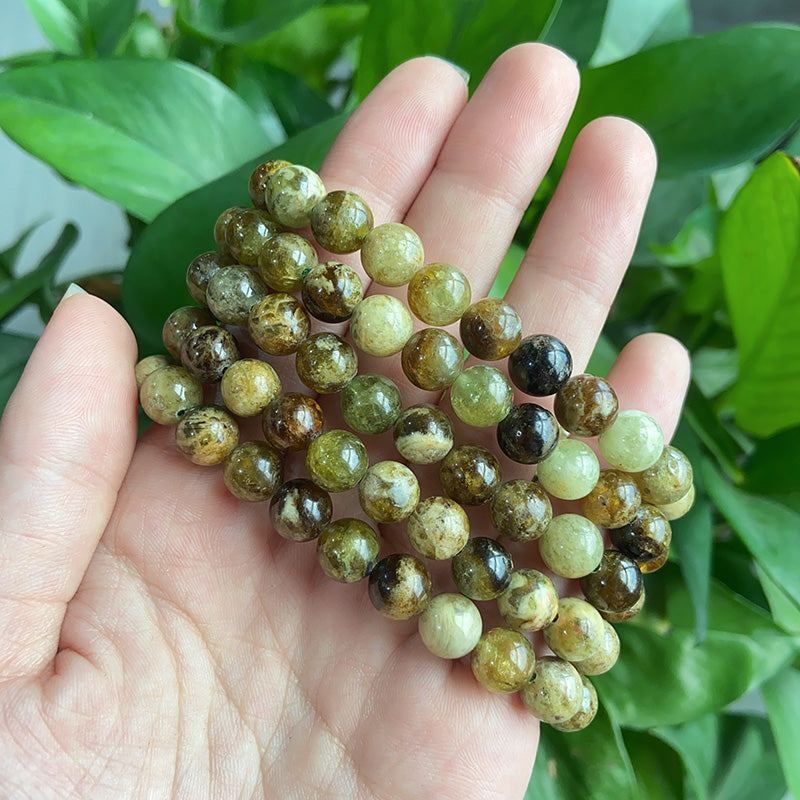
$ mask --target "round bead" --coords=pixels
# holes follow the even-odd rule
[[[310,243],[300,235],[288,231],[276,235],[265,244],[258,257],[259,272],[264,281],[271,289],[281,292],[296,292],[302,288],[304,272],[316,266],[318,262],[316,251]]]
[[[377,283],[384,286],[400,286],[408,283],[417,270],[422,267],[424,259],[423,245],[418,235],[410,228],[400,223],[391,222],[377,226],[366,235],[361,247],[361,262],[367,275]]]
[[[430,574],[421,560],[409,554],[391,554],[378,562],[371,572],[369,578],[369,597],[375,608],[386,617],[400,620],[407,619],[422,613],[430,601],[432,585]]]
[[[256,208],[266,210],[265,193],[267,184],[272,174],[282,167],[289,166],[291,162],[281,159],[272,159],[258,165],[251,174],[248,184],[248,191],[251,201]]]
[[[618,399],[611,385],[602,378],[588,374],[580,374],[569,379],[556,395],[554,403],[554,412],[559,423],[571,434],[584,437],[596,437],[612,425],[618,413]]]
[[[155,371],[163,367],[172,365],[171,360],[166,356],[159,354],[144,357],[137,362],[134,369],[134,372],[137,389],[140,389],[146,378]]]
[[[263,409],[281,390],[280,380],[276,372],[269,364],[253,358],[245,358],[237,361],[228,368],[223,375],[220,384],[221,396],[227,408],[237,416],[250,417],[259,414]]]
[[[600,474],[599,462],[594,452],[583,442],[564,436],[559,438],[555,448],[546,459],[538,464],[536,474],[540,483],[549,494],[562,500],[575,500],[586,496],[595,486]]]
[[[580,705],[577,712],[567,720],[560,722],[551,723],[553,728],[562,732],[576,732],[584,729],[592,722],[596,715],[598,708],[598,698],[596,690],[589,680],[582,674],[583,691]]]
[[[659,508],[668,521],[673,521],[682,517],[691,509],[695,499],[695,488],[693,484],[684,496],[672,503],[660,505]]]
[[[524,635],[508,628],[498,627],[489,630],[481,636],[475,648],[472,652],[470,661],[472,670],[478,682],[490,691],[498,693],[511,693],[517,691],[530,680],[534,672],[536,660],[533,649]]]
[[[620,611],[611,611],[600,609],[598,610],[604,620],[610,623],[619,623],[628,621],[637,615],[643,608],[645,600],[645,592],[644,588],[638,601],[628,608]]]
[[[566,345],[556,337],[545,334],[538,334],[523,338],[508,359],[509,376],[514,385],[526,394],[534,396],[546,396],[554,394],[561,389],[570,377],[572,368],[572,357]]]
[[[641,495],[632,476],[614,469],[602,470],[594,488],[582,501],[582,509],[585,516],[600,527],[612,528],[621,527],[633,520],[641,504]]]
[[[520,695],[523,703],[531,714],[542,721],[552,725],[565,722],[578,713],[583,701],[583,683],[580,675],[573,665],[561,659],[550,656],[543,656],[538,659],[532,680],[520,689]]]
[[[306,455],[306,470],[309,477],[314,483],[329,492],[344,492],[356,486],[366,473],[369,461],[366,447],[356,435],[348,431],[335,429],[321,434],[310,442]]]
[[[603,620],[595,607],[583,599],[567,597],[559,601],[558,615],[552,623],[543,629],[544,638],[551,650],[558,656],[568,661],[579,661],[589,658],[600,649],[605,635]]]
[[[523,480],[514,480],[504,483],[490,500],[491,522],[501,535],[515,542],[524,542],[533,541],[543,535],[552,518],[552,506],[550,500],[544,490],[534,482]]]
[[[402,457],[414,464],[431,464],[439,462],[451,451],[454,441],[452,424],[446,413],[438,407],[428,404],[417,404],[402,411],[394,425],[393,434],[395,446]]]
[[[329,494],[308,479],[300,478],[288,481],[281,485],[270,502],[270,520],[275,531],[285,539],[298,542],[310,541],[318,537],[331,520],[332,514],[332,503]]]
[[[671,541],[671,527],[669,522],[660,510],[655,506],[643,502],[632,522],[622,527],[611,530],[610,537],[613,545],[623,553],[636,561],[643,573],[651,572],[665,563]]]
[[[237,424],[228,411],[218,406],[201,406],[187,411],[178,423],[175,436],[178,449],[193,463],[204,466],[214,465],[222,462],[238,444],[239,433]]]
[[[402,409],[402,397],[396,384],[388,378],[377,374],[363,374],[355,377],[342,391],[340,397],[340,406],[342,415],[347,425],[357,432],[363,434],[378,434],[386,431],[393,427]]]
[[[619,412],[613,424],[598,437],[598,446],[603,457],[613,466],[628,472],[637,472],[645,470],[654,465],[662,453],[664,446],[663,434],[659,425],[651,416],[641,411],[633,410],[624,410]]]
[[[512,407],[508,415],[498,424],[496,433],[498,444],[507,457],[519,463],[532,464],[542,461],[552,452],[558,442],[559,432],[558,424],[551,413],[537,404],[524,403]]]
[[[440,481],[446,495],[462,505],[480,505],[489,501],[500,486],[502,479],[499,462],[491,452],[482,446],[474,445],[462,445],[452,449],[443,459],[440,466]]]
[[[604,635],[600,647],[594,655],[587,659],[573,663],[577,670],[584,675],[592,676],[606,673],[613,667],[618,659],[620,651],[620,642],[616,631],[610,623],[604,620]]]
[[[354,342],[359,349],[370,355],[384,357],[400,352],[412,333],[413,325],[411,315],[401,301],[388,295],[371,295],[360,302],[351,316],[350,333]]]
[[[454,412],[464,423],[475,427],[487,427],[496,425],[508,415],[513,403],[513,389],[509,381],[499,370],[487,365],[477,365],[464,370],[456,379],[452,386],[450,393],[451,404]]]
[[[294,228],[301,228],[309,225],[312,209],[325,196],[325,187],[320,177],[307,167],[291,164],[275,171],[269,178],[265,192],[265,201],[267,209],[272,216],[282,224]]]
[[[606,550],[598,567],[591,573],[581,578],[580,584],[587,601],[600,610],[616,613],[630,609],[641,597],[643,590],[643,583],[641,571],[634,560],[615,550]],[[582,658],[589,658],[590,653]]]
[[[335,393],[341,391],[357,373],[358,359],[353,347],[343,339],[332,333],[322,332],[313,335],[304,340],[297,350],[295,365],[298,377],[307,387],[321,394]]]
[[[378,560],[380,545],[378,536],[374,529],[364,521],[353,518],[343,518],[329,523],[317,540],[317,558],[322,569],[327,576],[338,582],[351,583],[361,580],[371,572]]]
[[[408,285],[407,294],[408,305],[413,314],[428,325],[439,326],[447,326],[459,320],[470,304],[471,300],[471,288],[468,280],[464,274],[454,266],[444,263],[436,262],[424,266],[413,274]]]
[[[634,477],[642,495],[643,501],[654,505],[668,505],[681,499],[689,490],[693,483],[693,470],[690,462],[683,452],[667,444],[658,460],[649,468],[641,472],[636,473]]]
[[[140,403],[145,414],[157,424],[166,425],[176,424],[189,410],[202,405],[203,401],[203,390],[200,381],[188,372],[184,367],[175,365],[166,365],[150,373],[143,381],[139,393]]]
[[[479,359],[491,361],[505,358],[515,349],[521,340],[522,330],[522,322],[516,311],[503,300],[495,298],[486,298],[470,305],[461,317],[460,328],[461,339],[466,349]]]
[[[182,345],[188,335],[199,327],[216,324],[216,319],[208,308],[185,306],[175,310],[169,315],[162,328],[162,340],[167,351],[174,357],[179,359]]]
[[[233,257],[225,240],[225,232],[229,221],[239,212],[248,210],[246,207],[238,206],[228,208],[221,213],[216,220],[213,233],[215,242],[219,252],[223,257],[232,259]]]
[[[419,502],[420,490],[416,476],[408,467],[395,461],[383,461],[377,463],[368,469],[358,489],[360,503],[363,510],[370,518],[380,523],[394,523],[408,518]]]
[[[235,258],[238,263],[253,267],[257,265],[260,252],[269,239],[281,231],[281,227],[264,211],[257,209],[242,209],[232,213],[225,226],[224,237],[228,252]]]
[[[253,341],[261,350],[270,355],[281,356],[296,352],[302,342],[308,337],[310,330],[310,319],[302,304],[290,294],[275,292],[264,297],[251,308],[247,324],[249,333]]]
[[[320,321],[332,323],[345,321],[350,318],[354,310],[363,298],[363,286],[360,278],[350,267],[338,262],[331,261],[321,263],[307,271],[303,280],[302,293],[303,303],[308,313]]]
[[[469,540],[462,550],[452,558],[451,565],[453,578],[459,590],[465,595],[474,600],[488,600],[497,597],[508,586],[513,568],[512,557],[498,541],[487,537],[476,537]]]
[[[220,267],[230,265],[234,262],[232,256],[228,256],[216,251],[210,251],[201,254],[192,260],[187,268],[186,279],[187,289],[195,301],[203,305],[207,305],[206,294],[208,284],[212,276]]]
[[[558,594],[550,578],[535,569],[517,569],[512,572],[507,586],[497,599],[498,609],[508,625],[515,629],[525,631],[537,631],[549,625],[555,618],[558,612]]]
[[[456,338],[444,330],[437,328],[425,328],[412,335],[407,341],[402,350],[401,362],[403,371],[412,384],[424,390],[433,391],[440,391],[452,385],[461,372],[463,365],[463,349]]]
[[[248,267],[233,265],[219,268],[211,278],[207,287],[206,298],[209,309],[219,321],[225,324],[241,326],[246,325],[251,308],[268,293],[268,289],[256,272]]]
[[[542,560],[553,573],[568,578],[579,578],[592,572],[599,564],[603,556],[604,546],[602,534],[596,525],[584,517],[577,514],[567,513],[553,518],[544,535],[539,541],[539,550]]]
[[[203,383],[212,383],[220,381],[226,369],[239,359],[239,351],[235,340],[231,333],[224,328],[214,325],[200,327],[189,335],[184,341],[181,352],[181,361],[188,371]]]
[[[415,550],[425,557],[439,560],[451,558],[463,549],[469,538],[469,521],[466,513],[462,507],[454,501],[445,497],[435,496],[421,500],[408,519],[407,528],[408,537]]]
[[[266,443],[257,441],[248,441],[237,445],[226,458],[224,463],[223,478],[225,485],[232,494],[239,499],[250,502],[266,501],[271,498],[283,480],[283,463],[278,451]]]
[[[264,409],[262,416],[262,428],[267,441],[281,451],[298,451],[306,449],[312,440],[322,433],[324,419],[322,409],[313,397],[299,393],[284,393],[278,395],[270,401]]]
[[[430,652],[439,657],[449,659],[460,658],[472,651],[480,638],[482,631],[482,619],[477,606],[469,599],[458,593],[442,593],[432,598],[428,606],[419,618],[418,629],[421,639]]]
[[[335,254],[352,253],[361,247],[365,237],[373,227],[373,215],[367,203],[358,195],[352,192],[341,190],[336,190],[326,195],[312,208],[310,222],[315,239],[325,249]]]

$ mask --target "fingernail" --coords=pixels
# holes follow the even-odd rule
[[[62,300],[77,294],[87,294],[87,292],[76,283],[72,281],[67,288],[62,297]]]
[[[438,55],[430,54],[430,57],[435,58],[447,64],[457,71],[466,83],[469,83],[470,75],[466,70],[457,64]]]

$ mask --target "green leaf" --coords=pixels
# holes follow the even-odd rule
[[[630,756],[637,777],[640,797],[649,800],[672,800],[682,796],[683,782],[683,771],[682,764],[676,752],[664,743],[644,732],[626,731],[624,735],[625,744]]]
[[[581,65],[588,63],[598,45],[606,16],[607,7],[613,4],[613,0],[562,0],[559,8],[545,37],[546,42],[563,50]]]
[[[797,757],[798,747],[800,740],[800,670],[789,667],[764,684],[761,689],[789,792],[794,797],[800,797],[800,761]]]
[[[185,283],[186,267],[198,253],[214,249],[213,227],[218,215],[229,206],[249,204],[247,186],[252,169],[263,160],[278,157],[317,168],[347,118],[347,114],[341,114],[308,130],[217,180],[187,195],[164,211],[143,232],[134,245],[123,276],[122,299],[125,315],[137,336],[143,353],[162,352],[161,331],[164,320],[175,308],[191,302]]]
[[[598,339],[591,357],[587,365],[586,371],[592,374],[600,376],[606,376],[615,362],[619,352],[610,339],[606,335],[601,334]]]
[[[536,40],[546,35],[550,21],[558,6],[557,0],[441,0],[382,0],[372,4],[364,27],[360,62],[355,78],[355,91],[362,98],[392,69],[405,60],[422,55],[436,55],[447,59],[469,72],[471,88],[475,87],[496,57],[509,47],[522,42]]]
[[[201,70],[176,61],[139,61],[123,60],[65,61],[43,67],[33,67],[0,73],[0,125],[14,141],[73,181],[82,184],[147,221],[179,197],[240,165],[263,150],[263,133],[253,113],[232,91]]]
[[[39,225],[38,221],[25,229],[9,247],[0,253],[0,280],[9,280],[15,275],[15,265],[21,251]]]
[[[517,273],[527,250],[513,240],[501,264],[494,282],[488,296],[500,298],[504,297]]]
[[[667,245],[652,244],[651,249],[658,257],[661,262],[668,266],[677,267],[693,265],[711,256],[716,246],[717,230],[721,216],[719,209],[714,205],[706,204],[692,212],[686,219],[682,228],[673,240]]]
[[[169,54],[169,46],[163,32],[148,13],[142,11],[134,20],[116,49],[115,54],[123,57],[166,59]]]
[[[5,407],[23,371],[37,340],[33,337],[0,331],[0,415]]]
[[[719,718],[715,715],[708,715],[697,720],[677,726],[667,727],[662,726],[651,729],[651,733],[671,747],[680,757],[684,765],[687,782],[693,795],[701,800],[706,800],[715,765],[716,747],[719,736]]]
[[[715,397],[733,384],[738,375],[738,352],[733,349],[709,348],[700,348],[692,354],[692,375],[702,393],[708,397]]]
[[[800,606],[786,592],[756,561],[754,565],[763,591],[768,601],[773,619],[778,626],[788,633],[794,636],[800,636]]]
[[[719,249],[725,291],[733,329],[739,350],[739,378],[728,397],[734,405],[737,423],[741,428],[760,436],[767,436],[800,423],[800,407],[795,398],[800,392],[800,173],[790,159],[781,154],[774,154],[758,167],[725,214],[720,227]]]
[[[800,451],[800,425],[782,432],[768,439],[758,441],[745,466],[745,481],[742,488],[754,494],[766,495],[800,512],[800,477],[796,470],[787,469],[786,465],[795,462]]]

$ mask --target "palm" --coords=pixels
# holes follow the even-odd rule
[[[288,543],[270,531],[265,506],[243,504],[226,493],[217,471],[195,468],[174,451],[171,430],[151,430],[136,446],[130,371],[134,356],[130,334],[113,312],[87,297],[68,301],[59,309],[4,416],[0,452],[10,465],[0,478],[0,501],[12,504],[0,543],[0,709],[0,779],[12,796],[339,797],[520,797],[535,755],[537,725],[516,701],[487,695],[462,664],[438,661],[423,649],[413,623],[392,623],[373,612],[362,586],[335,585],[317,569],[313,545]],[[447,260],[466,268],[477,296],[484,296],[531,192],[547,167],[574,100],[575,77],[566,60],[546,48],[527,46],[505,54],[465,110],[465,88],[451,69],[430,59],[405,65],[367,100],[325,163],[324,176],[331,187],[351,187],[371,200],[378,221],[405,219],[426,242],[428,260]],[[585,132],[511,295],[530,330],[549,330],[571,344],[579,370],[588,357],[632,247],[652,173],[652,157],[642,133],[627,123],[605,120]],[[613,378],[624,403],[646,409],[672,431],[685,382],[685,362],[679,349],[663,338],[649,336],[624,352]],[[84,378],[62,402],[41,400],[47,367],[57,362]],[[396,531],[386,531],[384,552],[404,548]],[[80,336],[104,339],[87,358]],[[71,423],[65,432],[51,433],[57,415]],[[525,302],[535,284],[542,306]],[[100,386],[108,399],[96,405]]]

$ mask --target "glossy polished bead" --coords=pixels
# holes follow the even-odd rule
[[[523,634],[508,628],[498,627],[489,630],[481,636],[471,655],[470,663],[474,675],[479,682],[490,691],[498,693],[511,693],[517,691],[530,680],[534,672],[536,660],[533,649]]]
[[[498,444],[505,455],[518,463],[533,464],[544,460],[554,449],[558,441],[559,429],[555,419],[551,413],[537,404],[524,403],[512,407],[508,415],[498,424],[496,434]]]
[[[585,729],[594,719],[597,713],[598,707],[598,698],[597,693],[593,685],[584,674],[582,675],[583,691],[581,702],[578,711],[566,721],[552,723],[552,727],[561,732],[575,732]]]
[[[310,319],[302,304],[290,294],[276,292],[266,296],[253,306],[250,312],[247,324],[250,335],[253,341],[261,350],[270,355],[283,356],[296,352],[302,342],[306,340],[310,332]]]
[[[421,639],[430,652],[439,657],[449,659],[461,658],[472,651],[480,638],[482,631],[482,619],[477,606],[469,599],[458,593],[443,593],[433,597],[425,611],[419,616],[418,629]]]
[[[495,298],[486,298],[470,305],[461,317],[460,326],[460,336],[465,348],[479,359],[490,361],[498,360],[506,357],[515,349],[521,340],[522,328],[521,319],[515,310],[503,300]]]
[[[239,359],[239,351],[235,340],[231,333],[224,328],[214,325],[200,327],[190,334],[184,341],[181,352],[181,361],[188,371],[203,383],[212,383],[220,381],[226,369]]]
[[[501,484],[502,478],[499,462],[491,452],[482,446],[474,445],[462,445],[452,449],[443,459],[440,466],[440,481],[445,493],[452,499],[463,505],[480,505],[489,502]]]
[[[238,444],[226,458],[224,463],[223,478],[225,485],[232,494],[239,499],[250,502],[259,502],[269,500],[283,481],[283,463],[279,452],[265,442],[249,441]]]
[[[610,384],[602,378],[589,374],[580,374],[570,378],[556,395],[554,403],[554,412],[559,423],[571,434],[584,437],[592,437],[597,436],[611,426],[616,418],[619,406],[617,396]]]
[[[525,568],[512,571],[507,587],[497,598],[498,609],[508,625],[514,629],[528,632],[540,630],[550,624],[555,618],[558,612],[558,594],[550,578],[537,570]]]
[[[284,292],[296,292],[302,288],[304,272],[318,265],[317,255],[313,246],[304,238],[296,233],[284,232],[274,236],[263,247],[258,258],[258,270],[265,284],[275,291]]]
[[[534,396],[546,396],[554,394],[561,389],[570,377],[572,368],[572,357],[566,345],[556,337],[545,334],[538,334],[524,338],[509,356],[508,361],[509,376],[514,385],[526,394]]]
[[[151,372],[143,381],[139,393],[140,403],[145,414],[158,425],[175,425],[189,410],[202,405],[203,401],[203,389],[200,381],[180,365],[165,365]]]
[[[637,562],[643,573],[651,572],[664,564],[669,551],[672,536],[670,523],[658,508],[647,503],[642,503],[633,521],[622,527],[614,529],[610,532],[611,541],[616,548]]]
[[[137,389],[140,389],[146,378],[151,374],[162,367],[172,365],[172,361],[167,356],[159,354],[154,354],[141,359],[135,364],[134,373]]]
[[[620,651],[620,641],[615,629],[610,623],[604,620],[604,635],[600,647],[594,655],[587,659],[573,663],[577,670],[584,675],[592,676],[606,673],[616,664]]]
[[[634,477],[639,488],[644,502],[659,506],[673,503],[684,497],[693,484],[693,470],[690,462],[683,452],[667,444],[658,460],[648,469],[635,474]]]
[[[319,245],[330,252],[338,254],[351,253],[361,248],[365,237],[373,227],[373,215],[367,203],[358,195],[350,191],[336,190],[325,195],[311,210],[310,224],[315,238]]]
[[[302,294],[303,304],[310,315],[324,322],[341,322],[350,318],[354,310],[363,298],[363,286],[360,278],[351,268],[339,262],[329,261],[317,265],[306,272],[303,279]]]
[[[174,357],[179,359],[182,345],[188,335],[199,327],[216,324],[216,319],[208,308],[185,306],[175,310],[169,315],[162,328],[162,340],[167,351]]]
[[[342,391],[340,397],[340,406],[342,415],[347,425],[357,432],[363,434],[379,434],[392,428],[402,409],[402,397],[396,384],[388,378],[377,374],[363,374],[355,377]]]
[[[596,525],[584,517],[577,514],[568,513],[553,517],[544,535],[539,541],[539,550],[542,560],[553,573],[568,578],[579,578],[592,572],[599,564],[603,556],[604,546],[602,534]]]
[[[618,611],[611,611],[598,609],[604,620],[614,624],[628,621],[637,615],[642,609],[644,605],[646,593],[643,588],[642,593],[638,601],[628,608]]]
[[[358,359],[353,347],[343,339],[331,333],[323,332],[312,335],[303,341],[296,352],[295,365],[298,377],[307,387],[321,394],[335,393],[341,391],[357,373]]]
[[[450,391],[450,400],[454,413],[466,424],[476,427],[488,427],[497,424],[508,415],[513,403],[513,389],[509,381],[499,370],[487,365],[475,365],[463,371],[456,379]]]
[[[329,523],[317,540],[317,556],[319,564],[327,576],[340,583],[351,583],[361,580],[371,572],[378,560],[380,544],[376,531],[364,521],[353,518],[342,518]]]
[[[536,474],[539,481],[548,493],[554,497],[565,500],[575,500],[586,496],[595,486],[600,474],[599,462],[593,451],[583,442],[561,435],[554,449],[547,458],[538,464]]]
[[[452,385],[461,372],[463,365],[463,349],[456,338],[444,330],[437,328],[425,328],[413,334],[407,341],[402,350],[401,361],[403,371],[412,384],[424,390],[433,391],[440,391]]]
[[[223,375],[220,384],[221,395],[226,407],[234,414],[244,417],[250,417],[259,414],[268,403],[281,392],[280,379],[272,366],[258,359],[246,358],[237,361],[228,368]]]
[[[275,235],[282,231],[281,226],[264,211],[259,209],[243,209],[233,213],[226,223],[224,235],[227,249],[239,264],[253,267],[257,266],[259,254],[266,243]]]
[[[376,522],[388,524],[401,521],[409,517],[419,502],[420,490],[417,478],[409,468],[397,461],[381,461],[369,468],[363,478],[358,489],[360,504],[365,513]]]
[[[270,520],[275,531],[285,539],[300,542],[310,541],[318,537],[331,520],[332,514],[332,503],[329,494],[307,478],[298,478],[286,482],[279,487],[270,502]]]
[[[588,602],[600,610],[616,613],[630,609],[641,597],[643,590],[643,583],[641,571],[634,560],[615,550],[606,550],[597,569],[580,579],[581,588]]]
[[[175,436],[178,448],[189,460],[198,465],[208,466],[220,463],[228,456],[238,443],[239,433],[237,424],[228,411],[218,406],[199,406],[188,411],[182,416],[177,426]]]
[[[211,277],[220,267],[230,265],[234,263],[233,257],[216,251],[210,251],[201,254],[194,258],[187,268],[186,279],[187,289],[195,301],[203,305],[207,305],[206,296],[207,287]]]
[[[410,542],[416,551],[428,558],[440,560],[451,558],[463,549],[469,538],[469,520],[465,511],[458,503],[446,497],[434,496],[420,501],[407,521],[407,532]]]
[[[241,326],[246,325],[251,308],[268,293],[268,288],[252,268],[236,265],[231,265],[218,269],[211,278],[207,287],[206,298],[209,309],[218,320],[225,324]]]
[[[227,225],[231,218],[239,212],[249,210],[245,207],[241,206],[234,206],[226,209],[219,215],[215,223],[213,232],[215,243],[220,254],[227,259],[232,259],[235,261],[225,240],[225,233]]]
[[[355,434],[344,430],[335,429],[321,434],[311,441],[306,452],[306,470],[309,477],[314,483],[329,492],[344,492],[356,486],[366,473],[369,462],[367,450],[364,444]]]
[[[430,574],[421,560],[409,554],[392,554],[380,560],[371,572],[369,578],[369,597],[374,607],[386,617],[399,620],[408,619],[422,613],[430,603],[432,584]]]
[[[265,201],[267,209],[272,216],[282,224],[294,228],[301,228],[309,225],[312,208],[325,196],[325,187],[318,174],[304,166],[291,164],[275,171],[268,180],[265,192]]]
[[[598,526],[609,528],[621,527],[633,520],[641,504],[641,496],[632,475],[614,469],[602,470],[594,488],[582,501],[583,514]]]
[[[513,568],[513,562],[511,556],[501,544],[495,540],[487,537],[476,537],[469,540],[462,550],[452,558],[451,567],[453,578],[458,589],[465,595],[474,600],[487,600],[495,598],[508,586]]]
[[[471,287],[464,273],[453,266],[445,263],[435,262],[424,266],[413,274],[408,285],[407,294],[408,305],[414,315],[428,325],[444,327],[458,321],[471,303]]]
[[[262,210],[266,210],[265,192],[267,184],[271,175],[279,169],[286,166],[290,166],[290,162],[282,159],[272,159],[258,165],[251,174],[248,184],[248,194],[254,206]]]
[[[628,472],[640,472],[654,465],[663,451],[664,445],[663,434],[659,425],[651,416],[641,411],[633,410],[624,410],[619,412],[613,424],[598,437],[598,447],[604,458],[613,466]]]
[[[538,658],[533,679],[521,688],[520,695],[523,703],[531,714],[542,721],[552,725],[563,723],[575,715],[581,707],[583,696],[583,682],[581,676],[572,664],[559,658],[548,656]]]
[[[567,597],[559,601],[558,615],[552,623],[543,629],[544,638],[551,650],[558,656],[568,661],[578,661],[587,659],[596,653],[601,647],[605,634],[603,620],[595,607],[588,602],[579,598]]]
[[[403,303],[395,298],[387,295],[372,295],[363,299],[356,307],[351,317],[350,333],[355,344],[361,351],[373,356],[384,357],[400,352],[412,333],[413,323],[411,316]]]
[[[659,508],[668,521],[673,521],[682,517],[691,509],[695,499],[695,488],[693,484],[684,496],[672,503],[660,505]]]
[[[514,480],[503,483],[490,501],[491,519],[493,525],[501,535],[515,542],[526,542],[535,540],[543,535],[552,518],[552,507],[549,497],[539,485],[527,480]]]
[[[454,441],[452,424],[447,414],[439,407],[428,404],[417,404],[402,411],[394,425],[393,434],[395,446],[402,457],[414,464],[431,464],[439,462],[451,451]]]
[[[298,451],[306,449],[312,440],[322,433],[324,420],[322,409],[313,397],[299,393],[284,393],[278,395],[269,402],[262,413],[262,428],[267,441],[281,451]]]
[[[407,284],[417,270],[422,267],[424,259],[423,245],[418,235],[410,228],[400,223],[391,222],[377,226],[366,235],[361,247],[361,262],[367,275],[379,285],[396,287]]]

